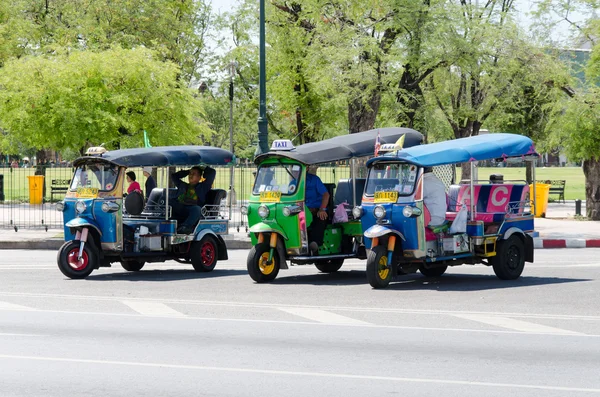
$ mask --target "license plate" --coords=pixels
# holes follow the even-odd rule
[[[281,197],[281,192],[279,191],[269,191],[267,192],[261,192],[260,195],[260,201],[263,202],[279,202]]]
[[[377,203],[392,202],[396,202],[398,198],[398,192],[396,191],[382,191],[378,192],[375,192],[374,197],[374,202]]]
[[[99,189],[97,188],[91,188],[84,187],[80,188],[77,188],[76,195],[76,197],[81,198],[96,198],[98,194]]]

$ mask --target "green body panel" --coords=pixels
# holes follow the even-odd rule
[[[356,236],[362,236],[363,234],[362,225],[360,221],[361,220],[355,220],[340,224],[343,228],[343,232],[345,235]]]
[[[334,254],[341,253],[342,249],[342,238],[343,234],[342,232],[343,228],[338,224],[334,225],[328,225],[325,231],[324,237],[324,241],[323,245],[319,249],[319,255]]]

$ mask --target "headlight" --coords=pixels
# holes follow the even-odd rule
[[[103,203],[101,208],[103,209],[101,210],[107,213],[110,213],[118,211],[120,207],[116,202],[109,201]]]
[[[263,219],[268,217],[270,212],[268,208],[266,206],[262,205],[258,207],[258,213],[261,218],[263,218]]]
[[[292,206],[287,206],[283,208],[282,212],[284,216],[288,217],[294,215],[295,215],[301,212],[301,207],[297,205],[290,205]]]
[[[378,219],[381,219],[385,217],[386,215],[386,211],[384,207],[380,205],[376,205],[378,206],[375,206],[373,212],[374,216]]]
[[[353,208],[352,212],[353,216],[355,219],[359,219],[363,214],[363,211],[361,206],[357,206]]]
[[[86,210],[87,206],[85,202],[83,201],[77,201],[76,206],[75,208],[77,213],[81,214],[82,213]]]
[[[56,210],[60,212],[63,212],[65,208],[65,204],[64,201],[61,201],[56,204]]]
[[[240,209],[241,214],[243,215],[247,215],[249,212],[249,208],[245,206],[241,206]]]
[[[420,208],[409,206],[405,206],[407,207],[404,207],[402,212],[405,217],[416,217],[420,215],[421,215],[422,212]]]
[[[284,216],[289,217],[291,215],[291,211],[290,207],[287,207],[287,206],[283,208],[282,212]]]

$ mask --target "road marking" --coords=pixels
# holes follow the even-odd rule
[[[117,365],[123,366],[178,369],[205,371],[246,373],[272,375],[324,378],[336,378],[375,381],[388,381],[412,383],[456,385],[464,386],[493,387],[524,389],[530,389],[554,391],[600,393],[600,388],[584,388],[526,384],[520,384],[485,382],[462,380],[453,380],[418,378],[408,378],[388,376],[347,374],[343,373],[331,373],[300,371],[271,370],[229,367],[223,367],[161,363],[135,362],[128,361],[98,360],[52,357],[7,355],[0,354],[0,358],[15,360],[23,360],[72,363],[84,364]]]
[[[339,315],[328,311],[311,308],[300,308],[278,307],[279,310],[285,312],[301,317],[311,320],[326,324],[337,325],[370,325],[370,323]]]
[[[454,316],[456,317],[486,324],[514,330],[528,333],[543,334],[577,335],[583,335],[580,333],[576,332],[524,321],[513,319],[507,317],[491,316],[476,314],[455,314]]]
[[[161,316],[176,317],[185,317],[185,315],[160,302],[144,301],[137,301],[127,300],[121,302],[137,312],[143,315],[150,316],[156,316],[163,317]]]
[[[0,310],[12,310],[31,311],[36,309],[29,307],[11,303],[2,301],[0,301]]]
[[[45,335],[28,334],[14,333],[13,333],[0,333],[0,336],[10,336],[29,337],[40,337]]]

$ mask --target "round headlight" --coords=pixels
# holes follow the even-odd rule
[[[357,206],[353,208],[352,212],[353,216],[355,219],[359,219],[362,216],[363,212],[362,208],[361,206]]]
[[[241,214],[243,215],[247,215],[249,212],[249,208],[245,206],[241,206],[240,209]]]
[[[411,217],[413,214],[413,207],[409,206],[405,206],[402,211],[403,215],[406,217]]]
[[[77,201],[76,206],[76,212],[78,213],[82,213],[86,210],[87,206],[85,202],[83,201]]]
[[[63,212],[65,208],[65,205],[63,201],[61,201],[56,204],[56,210],[60,212]]]
[[[376,205],[378,206],[375,206],[373,212],[374,216],[378,219],[381,219],[385,217],[386,213],[386,211],[384,207],[380,205]]]
[[[261,218],[266,218],[268,217],[270,212],[268,208],[266,206],[262,205],[258,207],[258,213]]]
[[[110,213],[118,211],[120,207],[116,202],[108,201],[107,202],[103,202],[101,207],[103,212]]]
[[[289,217],[291,215],[291,211],[290,207],[287,206],[283,208],[282,212],[284,216]]]

